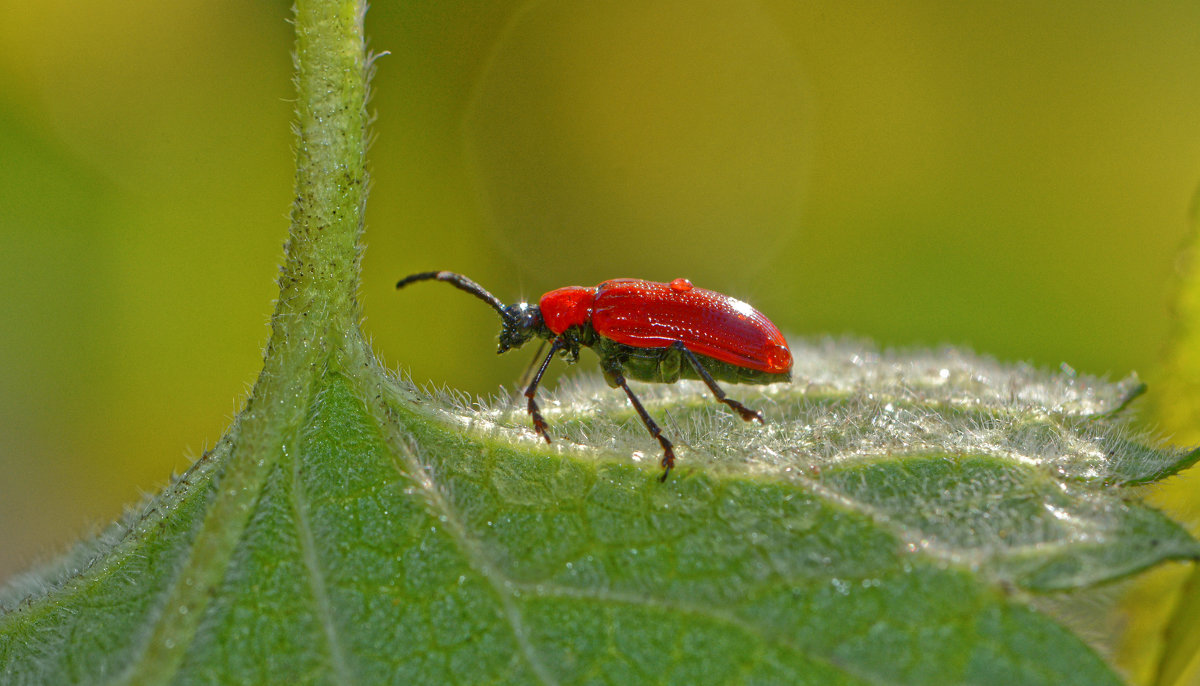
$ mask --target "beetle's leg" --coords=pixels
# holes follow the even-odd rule
[[[727,397],[725,393],[692,352],[685,347],[682,343],[677,341],[670,346],[679,351],[689,362],[717,399],[735,411],[746,421],[756,420],[761,423],[765,423],[762,411],[751,410],[737,401]]]
[[[547,432],[547,424],[541,414],[535,399],[536,391],[541,379],[554,355],[564,344],[561,338],[555,338],[551,345],[549,352],[543,360],[538,370],[524,393],[528,403],[527,407],[536,431],[549,443],[552,442]]]
[[[615,369],[610,372],[614,381],[623,389],[649,432],[662,446],[664,453],[661,463],[664,471],[659,481],[664,483],[675,464],[675,459],[672,442],[664,436],[659,426],[650,416],[628,385],[623,375]]]
[[[547,343],[544,339],[540,343],[538,349],[519,379],[518,386],[526,386],[529,382],[536,366],[541,359]]]

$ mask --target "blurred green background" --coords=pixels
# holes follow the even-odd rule
[[[664,281],[679,276],[750,301],[792,335],[855,334],[900,347],[958,343],[1002,359],[1118,376],[1154,370],[1169,329],[1169,300],[1200,169],[1200,3],[1179,1],[1144,5],[1087,2],[933,3],[651,2],[376,2],[366,20],[372,48],[380,52],[372,105],[377,113],[362,292],[366,329],[382,359],[410,371],[415,381],[489,394],[514,383],[529,358],[494,356],[495,316],[476,301],[439,284],[394,293],[395,280],[409,272],[439,268],[464,271],[508,302],[559,286],[632,275]],[[289,4],[218,1],[87,3],[51,1],[0,6],[0,532],[0,581],[104,524],[214,443],[239,407],[260,366],[292,186]]]

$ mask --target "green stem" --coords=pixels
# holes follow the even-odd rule
[[[298,0],[295,9],[297,91],[296,192],[279,294],[263,368],[246,406],[226,437],[232,447],[220,472],[210,508],[196,535],[187,561],[176,577],[140,656],[122,677],[132,684],[165,683],[178,671],[210,597],[214,597],[268,475],[295,442],[296,433],[309,411],[320,376],[330,361],[348,354],[360,360],[364,349],[357,326],[358,242],[362,227],[367,184],[365,166],[367,63],[362,21],[366,3],[354,0]]]
[[[296,191],[287,256],[280,282],[280,295],[273,323],[272,347],[313,344],[325,333],[335,337],[356,334],[358,311],[355,295],[357,286],[360,236],[366,197],[365,159],[367,68],[362,22],[365,3],[354,1],[299,0],[296,5],[297,127]],[[325,341],[325,350],[338,347]]]

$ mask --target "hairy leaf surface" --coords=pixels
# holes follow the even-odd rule
[[[959,352],[886,354],[855,343],[794,344],[802,364],[794,384],[738,393],[767,411],[768,425],[745,424],[706,397],[704,386],[642,387],[650,407],[682,441],[681,466],[666,484],[657,483],[656,446],[619,395],[587,377],[548,403],[558,443],[547,447],[530,432],[522,408],[462,410],[388,378],[370,362],[325,370],[299,422],[261,460],[268,462],[242,532],[227,559],[212,561],[216,583],[168,681],[181,684],[238,681],[473,683],[1118,683],[1114,674],[1089,647],[1013,593],[1078,589],[1119,578],[1166,559],[1196,557],[1200,547],[1180,528],[1115,485],[1131,480],[1117,474],[1167,471],[1192,455],[1148,447],[1125,432],[1114,415],[1131,386],[997,365]],[[224,465],[245,458],[231,439],[168,489],[45,580],[7,593],[0,642],[6,682],[108,682],[151,658],[152,628],[191,606],[171,605],[169,587],[190,583],[179,560],[197,555],[205,506],[221,495]],[[858,377],[821,376],[847,363]]]

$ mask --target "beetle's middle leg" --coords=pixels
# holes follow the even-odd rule
[[[630,388],[624,376],[619,369],[612,368],[606,371],[613,382],[624,390],[637,413],[652,436],[660,443],[664,452],[661,464],[664,470],[659,480],[665,482],[675,463],[675,457],[673,449],[673,443],[663,434],[661,429],[646,410],[640,401]]]
[[[682,342],[677,341],[670,346],[679,352],[685,357],[718,400],[735,411],[746,421],[756,420],[760,423],[764,423],[764,418],[762,412],[748,408],[739,402],[728,397],[692,352],[686,348]]]

